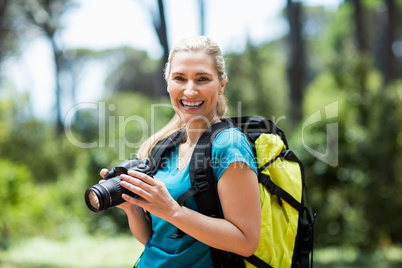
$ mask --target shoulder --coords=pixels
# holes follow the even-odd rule
[[[256,167],[254,155],[252,148],[245,135],[245,134],[240,131],[236,128],[230,128],[218,133],[213,143],[211,152],[212,156],[212,162],[214,169],[215,174],[218,179],[221,175],[226,169],[231,164],[235,162],[244,162],[256,172]]]
[[[245,134],[236,128],[229,128],[218,133],[212,145],[212,157],[218,157],[238,155],[244,155],[244,156],[248,155],[252,156],[253,152],[251,146],[246,137]]]
[[[235,128],[229,128],[218,133],[213,143],[213,147],[217,148],[238,147],[246,147],[250,146],[251,147],[244,133],[242,133],[239,129]]]

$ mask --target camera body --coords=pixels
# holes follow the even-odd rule
[[[86,190],[85,195],[85,200],[87,205],[89,209],[95,212],[103,211],[118,205],[126,201],[122,197],[123,193],[131,196],[135,198],[139,196],[119,185],[121,181],[120,175],[127,174],[129,170],[137,171],[144,173],[149,176],[153,175],[150,167],[141,160],[137,158],[132,158],[124,161],[119,164],[108,172],[105,176],[103,181],[93,186]]]

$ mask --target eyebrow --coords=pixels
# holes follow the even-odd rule
[[[212,75],[212,74],[205,72],[199,72],[195,74],[197,75],[195,76],[204,75]],[[171,74],[174,75],[183,75],[183,76],[186,74],[179,72],[175,72]]]
[[[205,72],[198,72],[200,73],[196,73],[196,75],[212,75],[212,74]]]

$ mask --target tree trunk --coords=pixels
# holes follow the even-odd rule
[[[368,48],[367,44],[365,28],[364,27],[365,23],[364,22],[364,10],[360,0],[352,0],[352,2],[354,9],[354,17],[353,17],[356,29],[355,33],[356,41],[357,48],[359,52],[363,53],[367,52]]]
[[[158,73],[158,77],[156,77],[154,87],[153,93],[154,97],[168,96],[165,85],[163,77],[164,73],[163,72],[166,61],[167,62],[169,54],[169,50],[167,34],[166,20],[165,17],[163,0],[158,0],[158,18],[154,16],[154,27],[161,45],[163,49],[163,55],[160,70]]]
[[[166,21],[165,17],[163,0],[158,0],[159,14],[160,22],[159,26],[155,25],[156,30],[161,44],[164,52],[163,61],[167,62],[169,51],[168,40],[167,36]]]
[[[7,7],[8,1],[9,0],[0,0],[0,63],[2,62],[4,57],[4,45],[6,41],[7,30],[4,26],[5,22],[5,12]],[[0,86],[2,82],[2,77],[0,76]],[[1,70],[2,67],[1,64],[0,65],[0,74],[2,73]]]
[[[203,37],[205,34],[205,0],[198,0],[199,4],[200,16],[200,33]]]
[[[392,46],[395,40],[397,11],[397,8],[394,0],[385,0],[386,4],[386,18],[384,27],[384,31],[385,37],[382,41],[384,40],[384,47],[383,51],[384,53],[383,58],[382,71],[384,79],[384,86],[389,85],[392,81],[396,79],[395,69],[396,63],[396,58],[393,52]]]
[[[48,35],[49,41],[50,41],[53,53],[55,66],[55,84],[56,106],[56,132],[59,137],[64,131],[64,123],[62,111],[62,89],[60,81],[61,67],[61,57],[62,53],[61,52],[58,48],[54,39],[54,34],[52,33],[47,33]]]
[[[58,137],[64,132],[64,122],[62,112],[62,93],[63,87],[60,81],[62,66],[62,50],[56,45],[55,34],[60,27],[61,17],[68,7],[69,0],[58,1],[54,0],[44,0],[40,1],[18,1],[27,18],[31,23],[43,31],[44,34],[51,46],[55,68],[54,69],[56,104],[56,112],[55,116],[56,122],[56,133]],[[37,14],[43,14],[47,16],[45,20],[41,19]]]
[[[305,82],[305,60],[304,41],[302,37],[302,6],[300,2],[296,3],[292,2],[292,0],[287,0],[287,16],[290,28],[289,37],[290,54],[287,71],[290,91],[290,109],[291,121],[295,124],[302,119],[302,105]]]
[[[362,4],[361,0],[351,0],[354,10],[353,19],[355,26],[355,35],[356,45],[357,51],[358,63],[355,70],[355,74],[357,85],[356,85],[361,98],[359,110],[360,112],[360,121],[363,126],[367,126],[368,116],[369,110],[368,106],[367,87],[368,63],[367,61],[368,53],[367,37],[365,29],[365,11]]]

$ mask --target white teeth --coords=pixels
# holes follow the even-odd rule
[[[196,107],[197,107],[201,105],[203,102],[204,101],[194,102],[188,102],[183,100],[181,101],[184,106],[193,107],[191,108]]]

